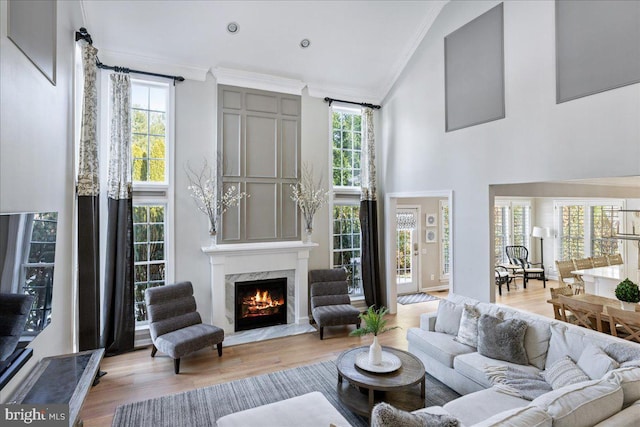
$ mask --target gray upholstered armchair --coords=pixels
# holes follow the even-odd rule
[[[24,330],[34,298],[33,296],[25,294],[18,294],[2,293],[0,296],[0,361],[4,360],[14,352]]]
[[[345,270],[340,268],[335,269],[313,270],[309,271],[309,278],[311,301],[312,315],[315,321],[318,326],[321,340],[323,339],[324,326],[333,326],[355,324],[359,329],[361,320],[359,317],[360,311],[352,306],[350,300],[348,293],[347,276]]]
[[[222,342],[224,338],[224,331],[220,328],[202,323],[200,315],[196,310],[196,305],[191,282],[180,282],[180,283],[147,289],[145,293],[145,300],[148,312],[150,332],[153,344],[151,356],[154,357],[158,349],[174,359],[174,370],[178,375],[180,364],[180,357],[209,346],[217,345],[218,356],[222,356]]]

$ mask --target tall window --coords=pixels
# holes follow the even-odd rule
[[[557,259],[566,260],[617,253],[621,249],[620,241],[609,238],[615,235],[621,225],[619,219],[619,212],[623,207],[623,202],[617,200],[605,203],[601,200],[585,200],[555,201],[555,207],[557,215],[558,233]]]
[[[332,219],[333,223],[332,238],[333,267],[343,267],[347,270],[349,278],[349,292],[352,297],[360,297],[364,295],[362,285],[360,262],[361,248],[360,235],[359,209],[360,179],[361,171],[360,164],[362,140],[362,117],[360,109],[333,108],[331,113],[332,157],[332,188],[333,202]]]
[[[449,279],[450,267],[450,222],[448,200],[440,200],[440,232],[441,238],[440,269],[440,277],[443,281]]]
[[[135,318],[137,323],[146,323],[147,317],[144,295],[146,289],[163,285],[167,282],[170,258],[168,249],[171,243],[169,230],[171,226],[172,197],[169,196],[172,190],[170,152],[170,144],[172,133],[171,86],[163,82],[132,80],[132,157],[134,244],[134,297]]]
[[[494,254],[496,263],[507,263],[506,250],[506,246],[513,245],[526,246],[531,252],[530,243],[531,221],[531,204],[530,200],[524,200],[496,199],[494,206]]]
[[[333,209],[333,268],[341,267],[345,269],[348,273],[349,291],[350,296],[363,296],[360,262],[361,251],[360,248],[360,236],[359,205],[336,205]]]

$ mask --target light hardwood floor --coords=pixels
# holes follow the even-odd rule
[[[215,350],[202,350],[182,359],[180,375],[173,374],[173,361],[159,353],[153,360],[150,356],[150,349],[146,348],[123,355],[105,358],[100,368],[108,373],[88,395],[81,413],[85,427],[100,426],[110,426],[116,407],[122,404],[180,392],[247,377],[272,372],[327,360],[335,360],[340,353],[346,349],[370,344],[370,337],[351,337],[347,334],[353,327],[325,328],[325,339],[320,342],[318,333],[313,333],[223,348],[223,356],[219,359]],[[503,296],[496,295],[496,303],[507,305],[553,318],[552,307],[545,302],[550,296],[548,288],[557,286],[557,282],[551,281],[547,283],[547,289],[543,289],[542,282],[533,279],[526,290],[521,286],[508,292],[503,286]],[[407,350],[406,332],[408,328],[418,326],[420,314],[437,310],[438,301],[407,305],[399,305],[397,314],[389,317],[389,325],[399,325],[401,329],[392,330],[380,336],[381,344]],[[446,291],[433,293],[443,299],[448,295]]]

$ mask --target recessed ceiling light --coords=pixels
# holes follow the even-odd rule
[[[310,40],[305,38],[306,39],[301,40],[300,45],[303,48],[307,48],[309,47],[311,43]]]
[[[239,25],[235,22],[230,22],[227,26],[227,30],[229,33],[234,34],[238,32],[239,30]]]

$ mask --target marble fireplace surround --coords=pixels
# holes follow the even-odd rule
[[[304,243],[300,241],[279,242],[229,244],[203,247],[202,251],[209,256],[211,277],[212,313],[212,323],[224,330],[226,335],[231,335],[235,333],[233,303],[235,282],[287,277],[287,324],[309,325],[308,309],[308,262],[310,251],[319,245],[314,243]]]

